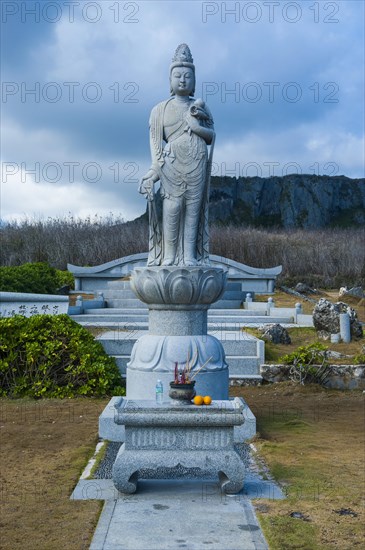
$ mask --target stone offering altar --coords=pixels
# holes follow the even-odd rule
[[[157,379],[162,380],[166,393],[177,361],[179,367],[191,361],[193,371],[205,364],[196,380],[196,392],[210,395],[214,399],[228,399],[228,369],[223,348],[219,340],[207,333],[207,309],[222,296],[226,282],[226,273],[223,269],[209,266],[208,208],[209,188],[215,134],[212,115],[202,99],[193,100],[195,85],[195,68],[189,47],[182,43],[176,50],[170,68],[170,98],[158,104],[151,112],[150,123],[151,168],[142,179],[139,190],[147,198],[149,206],[149,254],[147,267],[138,267],[132,272],[130,284],[137,297],[149,307],[149,331],[135,343],[127,369],[127,394],[129,399],[153,399]],[[154,185],[160,182],[160,193],[163,200],[162,214],[156,211]]]
[[[113,467],[113,481],[119,491],[125,493],[134,493],[137,488],[138,479],[144,470],[162,472],[168,477],[168,472],[178,465],[184,468],[199,468],[203,474],[209,473],[213,477],[218,477],[222,491],[226,493],[237,493],[242,489],[244,480],[244,464],[234,449],[234,426],[241,426],[244,422],[242,402],[237,398],[232,401],[215,401],[209,406],[172,406],[168,401],[158,406],[154,401],[122,399],[115,406],[115,423],[125,426],[125,442],[120,449]]]

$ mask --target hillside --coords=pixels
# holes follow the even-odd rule
[[[268,178],[252,177],[235,178],[229,177],[212,177],[210,197],[210,218],[211,222],[233,223],[237,225],[248,225],[268,227],[272,226],[284,228],[305,228],[312,229],[326,227],[342,227],[359,226],[365,223],[365,179],[351,179],[345,176],[330,176],[300,175],[294,174],[281,177],[272,177]]]

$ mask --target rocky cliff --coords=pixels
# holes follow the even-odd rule
[[[258,177],[235,178],[225,177],[212,177],[210,199],[210,220],[214,222],[232,223],[243,225],[312,228],[316,228],[328,226],[358,226],[365,223],[365,179],[353,179],[343,176],[332,176],[298,175],[294,174],[281,177],[262,178]]]

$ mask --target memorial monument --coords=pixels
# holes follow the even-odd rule
[[[150,119],[150,143],[152,162],[150,169],[142,179],[139,191],[147,197],[149,208],[149,252],[147,267],[135,268],[131,275],[131,288],[142,302],[146,303],[149,309],[149,331],[135,342],[127,369],[127,394],[129,399],[153,399],[157,378],[162,380],[167,394],[168,384],[174,377],[175,363],[183,367],[189,359],[194,370],[207,363],[197,377],[196,388],[197,393],[208,394],[214,399],[228,399],[228,370],[222,345],[215,337],[207,334],[207,311],[210,305],[219,299],[223,293],[226,282],[225,269],[209,266],[208,202],[211,167],[215,136],[213,119],[208,107],[202,99],[194,99],[195,83],[195,68],[189,47],[182,43],[177,49],[170,65],[170,87],[171,97],[152,108]],[[161,216],[155,205],[155,185],[159,182],[163,205]]]

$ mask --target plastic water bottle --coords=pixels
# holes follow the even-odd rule
[[[163,384],[161,380],[157,380],[156,389],[156,403],[158,404],[162,404],[163,402]]]

